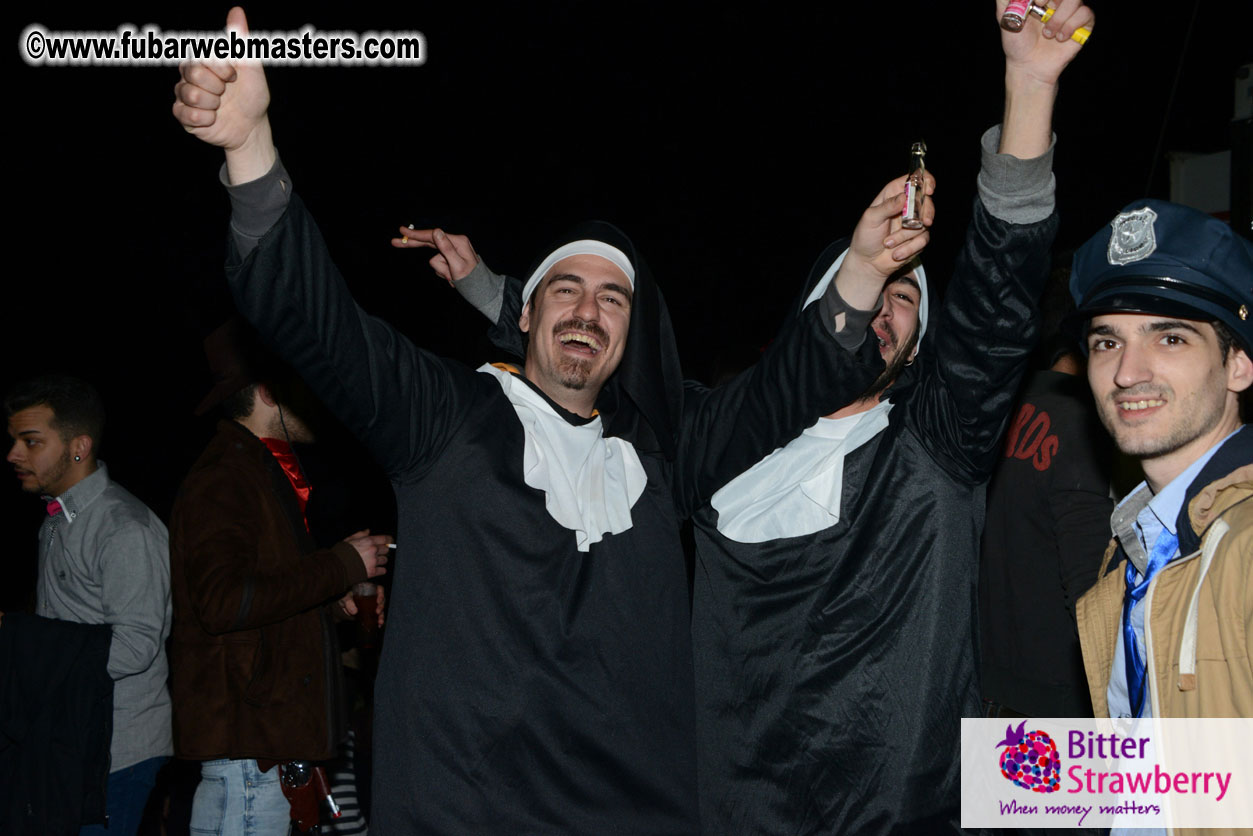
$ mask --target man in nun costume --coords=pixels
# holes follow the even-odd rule
[[[959,830],[959,720],[979,713],[975,592],[986,485],[1019,381],[1036,339],[1036,303],[1045,282],[1055,229],[1051,119],[1059,75],[1080,48],[1070,37],[1081,26],[1091,27],[1093,13],[1079,3],[1062,3],[1047,33],[1038,24],[1001,36],[1007,59],[1005,120],[982,136],[982,166],[972,220],[942,306],[932,315],[925,273],[917,262],[889,275],[866,268],[900,245],[900,230],[886,218],[902,207],[901,180],[890,183],[863,216],[850,242],[833,243],[817,260],[804,294],[803,316],[833,284],[847,307],[837,339],[876,345],[889,367],[868,391],[738,474],[695,511],[696,553],[692,628],[697,684],[698,763],[702,824],[706,834],[943,833]],[[493,338],[509,344],[503,332],[517,287],[482,271],[461,292],[497,323]]]
[[[191,63],[176,88],[174,115],[189,132],[227,151],[222,177],[233,203],[227,276],[241,312],[375,456],[393,481],[399,513],[398,552],[377,689],[372,827],[387,833],[696,833],[700,828],[696,788],[695,706],[688,596],[679,522],[738,473],[868,386],[884,365],[868,345],[857,355],[833,338],[840,303],[833,291],[804,314],[753,370],[717,392],[685,394],[665,303],[644,262],[626,235],[604,223],[585,224],[558,241],[530,275],[514,326],[529,337],[522,370],[486,365],[476,371],[422,351],[386,323],[358,309],[273,147],[268,117],[268,87],[259,66]],[[246,29],[242,10],[233,9],[227,24]]]

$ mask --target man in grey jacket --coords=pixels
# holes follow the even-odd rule
[[[109,624],[112,634],[107,670],[114,682],[113,721],[108,784],[108,830],[92,825],[82,833],[135,833],[158,770],[172,752],[170,699],[166,682],[168,670],[165,648],[171,621],[167,531],[162,522],[149,508],[109,478],[105,464],[96,459],[105,417],[100,396],[90,384],[72,377],[48,376],[21,384],[8,394],[5,405],[12,445],[7,457],[24,491],[42,496],[48,513],[40,529],[36,613],[43,617],[87,624]]]

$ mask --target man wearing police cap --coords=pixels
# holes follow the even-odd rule
[[[1102,420],[1122,451],[1140,460],[1146,479],[1115,510],[1111,522],[1114,538],[1106,554],[1099,582],[1078,604],[1077,618],[1092,699],[1097,717],[1253,717],[1253,669],[1230,649],[1246,647],[1253,616],[1253,575],[1247,566],[1253,555],[1253,430],[1241,422],[1239,397],[1253,382],[1253,247],[1221,222],[1196,210],[1163,201],[1147,200],[1130,205],[1076,253],[1071,282],[1084,349],[1089,353],[1088,375]]]

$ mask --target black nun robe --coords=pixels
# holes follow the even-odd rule
[[[387,633],[377,684],[372,828],[387,834],[552,833],[691,834],[700,830],[696,790],[695,717],[688,594],[678,523],[721,483],[866,385],[883,366],[876,356],[853,357],[837,345],[815,311],[765,357],[756,372],[716,397],[684,398],[665,301],[631,243],[611,226],[576,230],[572,238],[606,238],[629,257],[637,273],[626,354],[598,400],[604,436],[622,438],[633,447],[647,480],[630,509],[630,526],[578,549],[574,532],[558,523],[545,507],[545,492],[527,484],[523,468],[527,437],[500,378],[429,354],[354,303],[312,219],[296,195],[268,231],[250,239],[239,231],[267,226],[250,207],[261,192],[285,197],[291,191],[261,184],[234,199],[235,249],[227,273],[240,310],[377,458],[393,481],[400,525]],[[587,423],[550,403],[554,415],[575,427]]]

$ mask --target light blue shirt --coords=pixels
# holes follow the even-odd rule
[[[1164,530],[1177,537],[1177,522],[1188,488],[1217,451],[1235,432],[1215,444],[1155,495],[1144,481],[1115,508],[1111,521],[1112,531],[1135,567],[1137,583],[1142,580],[1148,556]],[[1123,634],[1119,629],[1107,697],[1110,717],[1131,717],[1131,711],[1126,672]],[[1147,660],[1145,641],[1145,615],[1149,606],[1143,600],[1133,611],[1131,619],[1141,659]],[[1147,681],[1148,691],[1141,716],[1152,717],[1151,698],[1152,676]],[[1179,557],[1178,548],[1169,560]]]
[[[1141,582],[1150,553],[1164,530],[1177,537],[1177,522],[1188,488],[1217,451],[1235,432],[1213,446],[1155,495],[1145,481],[1139,484],[1115,509],[1111,519],[1113,533],[1136,568],[1136,583]],[[1119,628],[1110,680],[1106,690],[1110,717],[1132,717],[1126,671],[1123,631]],[[1148,606],[1147,597],[1132,612],[1131,623],[1135,631],[1140,658],[1147,661],[1145,638],[1145,620]],[[1141,836],[1165,836],[1165,829],[1130,829],[1114,827],[1110,836],[1137,834]],[[1147,691],[1141,716],[1152,717],[1151,698],[1153,683],[1151,673],[1146,680]],[[1177,546],[1171,561],[1180,556]]]

